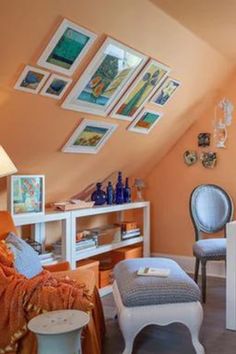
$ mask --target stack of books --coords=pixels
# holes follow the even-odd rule
[[[76,252],[80,252],[81,251],[95,249],[97,247],[97,243],[96,240],[91,238],[92,239],[83,239],[79,241],[76,242],[76,246],[75,247]]]
[[[122,232],[122,240],[125,240],[133,237],[137,237],[141,235],[141,233],[140,228],[136,228],[134,229],[133,229],[125,231]]]
[[[61,259],[61,255],[57,254],[57,255],[52,252],[48,252],[46,253],[40,254],[39,256],[41,264],[44,265],[56,263]]]

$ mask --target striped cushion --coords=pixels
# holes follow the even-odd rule
[[[197,257],[203,259],[216,259],[220,258],[224,259],[226,256],[226,239],[224,238],[212,238],[210,239],[206,239],[197,241],[193,246],[193,254]]]
[[[200,300],[200,290],[193,280],[183,271],[177,263],[172,260],[163,258],[139,258],[135,259],[125,260],[120,262],[115,266],[114,275],[124,305],[128,307],[161,304],[175,303],[192,302]],[[140,267],[166,268],[170,269],[170,273],[168,277],[164,278],[153,276],[138,276],[137,272]]]

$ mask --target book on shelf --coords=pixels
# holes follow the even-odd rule
[[[166,268],[160,268],[144,267],[140,267],[138,271],[137,270],[137,275],[142,276],[151,276],[164,277],[168,277],[170,273],[170,269]]]
[[[128,239],[133,237],[137,237],[141,235],[141,232],[139,228],[135,228],[137,229],[130,230],[122,233],[122,240]]]

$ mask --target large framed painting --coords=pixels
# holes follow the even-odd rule
[[[45,183],[43,175],[15,175],[10,177],[9,184],[8,206],[10,211],[13,216],[31,215],[35,215],[44,214],[45,208]]]
[[[17,81],[14,87],[15,89],[30,93],[37,94],[40,90],[46,81],[50,74],[49,72],[40,69],[27,65],[24,69]]]
[[[115,118],[131,121],[140,112],[144,105],[149,99],[160,85],[166,77],[170,71],[170,68],[163,64],[155,60],[151,60],[146,66],[125,94],[112,111],[111,116]]]
[[[44,51],[38,60],[37,64],[48,69],[67,75],[72,75],[79,63],[83,58],[91,47],[97,37],[96,34],[66,19],[64,19],[60,25]]]
[[[62,107],[71,110],[90,113],[98,115],[106,116],[113,106],[121,96],[135,77],[147,60],[146,56],[111,38],[107,38],[87,68],[63,103]]]
[[[61,76],[56,74],[52,74],[41,91],[40,94],[44,96],[53,98],[58,100],[59,99],[64,95],[69,85],[71,84],[72,80],[72,79]]]
[[[171,78],[167,78],[167,79],[160,88],[154,96],[151,101],[152,103],[157,104],[157,105],[162,107],[166,105],[166,104],[173,96],[176,91],[180,86],[180,82],[176,80]]]
[[[161,113],[147,109],[143,109],[132,122],[127,129],[130,131],[143,134],[148,134],[151,130],[153,128],[163,115],[163,113]]]
[[[84,119],[78,127],[74,132],[65,145],[62,149],[63,152],[70,153],[86,153],[95,154],[99,152],[102,147],[110,137],[117,127],[117,124],[105,123],[98,121],[88,120]]]

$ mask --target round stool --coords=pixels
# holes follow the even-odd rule
[[[89,320],[89,315],[84,312],[76,310],[59,310],[45,313],[35,317],[29,321],[28,326],[29,330],[36,334],[37,338],[38,346],[38,354],[50,354],[54,353],[61,354],[82,354],[80,340],[81,332],[83,327],[88,324]]]

